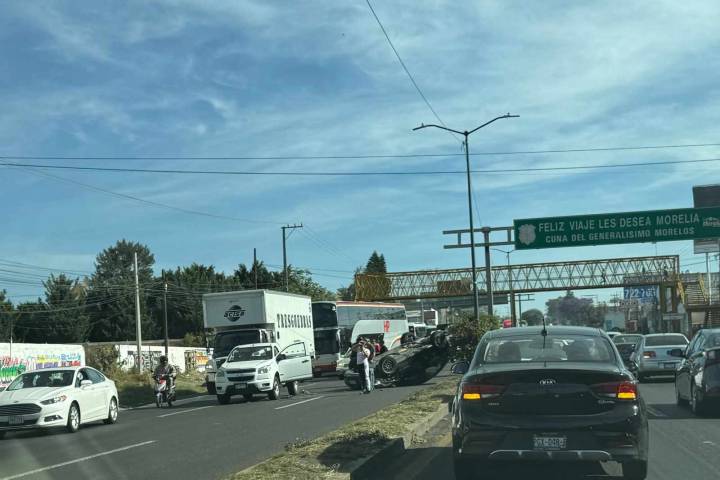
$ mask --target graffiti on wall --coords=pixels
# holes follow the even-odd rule
[[[142,351],[141,354],[142,368],[146,371],[152,371],[160,362],[160,358],[163,354],[163,352],[158,350],[151,350],[149,351]],[[137,350],[128,350],[126,359],[123,362],[125,367],[133,367],[137,365]]]
[[[79,352],[59,353],[24,353],[18,356],[14,355],[11,357],[7,355],[0,356],[0,385],[4,385],[10,382],[15,377],[23,372],[38,369],[64,367],[82,366],[83,359]]]
[[[185,363],[186,371],[198,371],[202,372],[205,371],[205,366],[209,359],[209,356],[207,352],[203,350],[192,350],[185,352]]]

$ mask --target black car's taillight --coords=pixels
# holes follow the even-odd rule
[[[637,383],[629,381],[624,381],[620,382],[611,382],[592,385],[591,388],[594,393],[599,396],[618,399],[619,400],[636,400],[638,392]]]
[[[462,400],[477,400],[493,398],[501,395],[505,389],[504,386],[473,383],[462,383]]]

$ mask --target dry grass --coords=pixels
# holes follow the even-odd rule
[[[454,394],[458,379],[449,379],[416,393],[400,403],[388,407],[314,440],[309,440],[300,438],[285,447],[285,452],[247,470],[235,474],[227,480],[252,480],[281,479],[294,480],[347,478],[342,472],[349,472],[349,467],[359,459],[370,456],[378,451],[392,439],[404,436],[414,424],[436,411],[441,404]]]
[[[154,402],[153,381],[150,374],[139,374],[132,372],[127,372],[119,370],[108,374],[108,377],[115,381],[118,391],[119,399],[121,407],[136,407]],[[180,399],[198,395],[207,391],[202,385],[204,380],[203,375],[196,372],[178,375],[176,381],[176,390],[177,398]]]

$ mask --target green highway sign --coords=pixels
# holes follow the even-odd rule
[[[514,220],[515,249],[534,249],[631,243],[672,241],[681,240],[716,238],[720,237],[720,207],[709,207],[602,214],[526,219]]]

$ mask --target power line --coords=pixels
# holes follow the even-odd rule
[[[465,153],[433,153],[425,154],[420,153],[416,154],[368,154],[346,155],[296,155],[274,156],[181,156],[177,155],[167,156],[149,156],[145,155],[133,156],[122,155],[118,156],[47,156],[25,155],[8,155],[0,156],[0,160],[41,161],[196,161],[252,161],[275,160],[339,160],[362,159],[391,159],[414,158],[435,158],[459,156],[464,157]],[[548,154],[580,153],[672,149],[711,147],[719,147],[720,143],[699,143],[697,144],[676,144],[635,146],[595,147],[564,149],[558,149],[472,152],[469,156],[502,156]]]
[[[464,170],[397,171],[310,172],[306,171],[256,171],[152,169],[76,166],[0,162],[0,165],[23,168],[38,169],[52,169],[86,171],[125,173],[143,173],[166,174],[201,175],[276,176],[316,176],[320,177],[343,176],[411,176],[434,175],[452,175],[467,174]],[[710,158],[708,159],[657,161],[653,162],[639,162],[616,164],[603,164],[548,167],[538,167],[503,169],[487,169],[471,170],[472,173],[495,174],[529,172],[545,172],[629,168],[651,166],[674,165],[682,165],[719,162],[720,158]],[[185,209],[143,199],[120,193],[114,192],[53,175],[42,173],[49,176],[103,192],[141,202],[194,214],[254,223],[276,224],[280,222],[243,219],[212,214]]]
[[[250,223],[263,224],[282,225],[283,223],[279,222],[241,218],[215,214],[178,207],[158,202],[148,200],[138,197],[113,191],[92,185],[55,175],[45,172],[37,171],[38,166],[34,165],[12,165],[5,162],[0,162],[0,165],[9,166],[16,166],[31,173],[55,179],[64,182],[80,186],[84,188],[114,196],[154,206],[173,210],[188,214],[226,220]],[[47,168],[53,168],[52,165]]]

